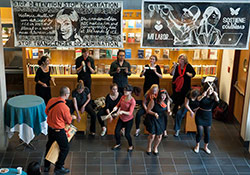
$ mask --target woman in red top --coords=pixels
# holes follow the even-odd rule
[[[114,107],[113,111],[116,111],[118,108],[117,114],[119,117],[115,130],[115,134],[116,144],[112,149],[112,150],[116,150],[120,149],[121,144],[120,139],[120,132],[122,128],[125,128],[125,136],[128,141],[129,146],[128,148],[128,152],[132,151],[134,147],[133,147],[132,143],[132,139],[130,133],[133,123],[133,117],[134,119],[133,113],[136,103],[135,99],[132,96],[133,88],[131,85],[127,85],[124,89],[124,94],[121,98],[118,104]]]

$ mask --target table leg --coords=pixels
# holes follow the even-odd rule
[[[21,148],[19,147],[24,146],[23,150],[25,150],[26,146],[27,147],[33,150],[37,150],[36,149],[32,143],[26,144],[28,143],[26,143],[21,140],[20,139],[21,143],[15,147],[17,148],[15,149]]]

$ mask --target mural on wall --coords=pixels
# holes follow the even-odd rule
[[[123,3],[114,1],[110,2],[100,1],[101,2],[93,1],[74,1],[66,2],[47,0],[12,0],[11,4],[14,21],[15,42],[15,46],[24,47],[114,47],[118,48],[123,47],[122,38],[122,17]]]
[[[197,2],[182,2],[160,1],[152,1],[143,0],[143,9],[142,13],[143,19],[143,34],[142,47],[156,47],[185,48],[211,48],[248,49],[249,37],[249,25],[250,17],[249,15],[250,3],[239,3]]]

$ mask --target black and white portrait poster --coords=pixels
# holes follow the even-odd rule
[[[248,49],[249,37],[250,5],[250,1],[246,2],[239,1],[229,2],[198,2],[194,2],[166,0],[163,1],[145,0],[142,3],[143,37],[141,46],[145,48],[149,47],[162,48],[206,48],[229,49]]]
[[[102,1],[82,1],[78,0],[74,1],[44,0],[12,0],[11,3],[14,24],[15,38],[15,46],[22,47],[100,47],[104,48],[106,47],[119,48],[123,47],[122,38],[122,23],[123,3],[119,1],[112,1],[108,2]]]

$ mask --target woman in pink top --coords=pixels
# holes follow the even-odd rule
[[[130,133],[133,123],[133,117],[134,119],[133,113],[136,103],[135,99],[132,96],[133,88],[131,85],[127,85],[124,89],[124,94],[121,98],[118,104],[114,107],[113,111],[116,111],[118,108],[117,114],[119,117],[115,130],[115,134],[116,144],[112,149],[112,150],[116,150],[120,149],[121,144],[120,139],[120,132],[122,128],[125,128],[125,136],[128,141],[129,146],[128,148],[128,152],[134,151],[133,150],[132,139]]]

